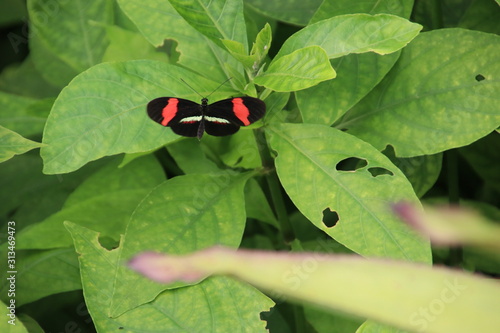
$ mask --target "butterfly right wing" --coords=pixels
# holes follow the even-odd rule
[[[197,137],[202,115],[201,105],[192,101],[184,99],[171,97],[160,97],[149,102],[147,106],[147,112],[150,118],[163,126],[166,126],[171,128],[173,132],[179,135],[190,137]]]

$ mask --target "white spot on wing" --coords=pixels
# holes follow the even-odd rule
[[[222,118],[207,116],[205,116],[205,120],[208,121],[216,123],[220,123],[229,124],[231,123],[227,120]]]
[[[190,116],[192,117],[187,117],[180,120],[179,122],[182,123],[189,123],[201,121],[202,117],[203,116]]]

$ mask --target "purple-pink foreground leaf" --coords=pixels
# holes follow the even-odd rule
[[[440,206],[436,207],[426,206],[423,210],[408,203],[399,203],[392,206],[394,212],[403,220],[416,230],[431,239],[434,244],[447,246],[462,245],[469,245],[478,246],[483,248],[496,250],[500,249],[500,244],[497,239],[500,239],[500,227],[496,224],[482,216],[477,212],[466,207],[454,206]]]
[[[183,259],[183,257],[166,256],[166,255],[154,252],[145,252],[136,256],[129,261],[128,266],[132,269],[142,274],[152,280],[162,283],[171,283],[177,281],[182,281],[191,283],[201,280],[207,276],[207,274],[203,274],[190,267]]]
[[[500,318],[497,313],[500,306],[500,284],[494,280],[450,269],[432,267],[427,265],[380,258],[367,259],[354,255],[340,255],[320,253],[295,253],[243,250],[219,247],[214,247],[190,254],[177,256],[148,253],[141,254],[131,260],[129,267],[159,282],[168,283],[178,280],[192,283],[214,274],[231,275],[268,292],[280,299],[293,299],[312,303],[330,310],[340,310],[351,314],[385,323],[410,331],[443,332],[469,332],[476,331],[498,333],[492,327],[500,328]],[[444,309],[440,316],[434,316],[432,321],[426,321],[422,314],[435,308],[435,304],[439,304],[439,309]],[[481,307],[471,316],[471,309]]]

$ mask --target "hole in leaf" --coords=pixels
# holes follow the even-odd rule
[[[375,177],[382,175],[388,175],[392,176],[395,174],[389,170],[384,168],[378,167],[372,167],[368,169],[368,170],[374,178]]]
[[[478,74],[477,76],[476,74],[475,80],[479,82],[486,79],[482,74]]]
[[[177,51],[178,42],[172,39],[165,39],[163,45],[157,48],[160,51],[166,53],[169,57],[171,62],[176,64],[179,59],[181,53]]]
[[[322,221],[326,227],[327,226],[329,228],[334,227],[337,223],[339,221],[339,217],[336,211],[333,211],[328,207],[323,210],[323,217]]]
[[[337,163],[336,168],[337,171],[355,171],[368,165],[366,160],[354,157],[350,157],[342,160]]]
[[[112,250],[119,247],[119,242],[107,236],[102,236],[104,237],[99,237],[98,241],[102,247],[108,250]]]
[[[243,156],[240,156],[237,160],[235,164],[233,165],[237,165],[240,164],[243,160]]]

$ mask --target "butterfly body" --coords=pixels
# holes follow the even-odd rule
[[[149,102],[147,106],[147,111],[150,118],[161,125],[169,127],[178,135],[201,138],[205,132],[214,136],[224,136],[233,134],[237,132],[241,126],[247,126],[263,117],[266,110],[266,106],[264,102],[258,98],[248,97],[239,97],[222,100],[208,105],[208,98],[202,98],[201,104],[189,100],[172,97],[160,97]]]

